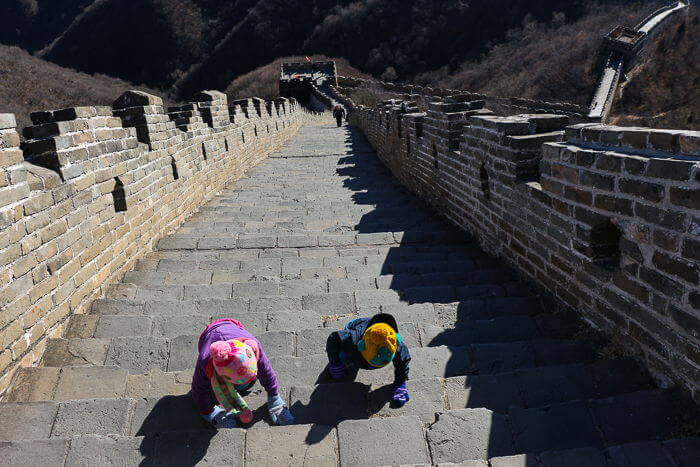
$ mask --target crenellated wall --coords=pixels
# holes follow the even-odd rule
[[[338,91],[360,104],[372,106],[377,102],[389,99],[408,100],[415,102],[420,110],[426,111],[431,103],[444,97],[459,95],[470,100],[482,100],[491,111],[504,116],[526,113],[555,113],[568,116],[572,123],[581,123],[599,121],[588,117],[588,109],[575,104],[558,102],[549,102],[513,97],[500,97],[466,91],[408,84],[392,83],[348,77],[338,77]]]
[[[576,310],[592,325],[616,336],[661,378],[670,379],[690,390],[700,400],[700,132],[611,127],[594,123],[571,125],[566,115],[531,114],[503,117],[484,109],[484,101],[467,102],[450,98],[428,104],[426,112],[415,112],[416,103],[389,101],[374,108],[354,107],[349,120],[364,132],[380,157],[404,185],[415,192],[456,225],[472,233],[484,248],[501,258],[549,293],[563,306]]]
[[[195,95],[195,102],[166,110],[160,97],[130,90],[115,101],[112,107],[80,107],[31,114],[34,125],[24,130],[25,141],[21,146],[13,114],[0,114],[0,394],[7,386],[16,365],[31,365],[41,357],[47,337],[60,336],[68,315],[88,312],[92,300],[99,297],[156,244],[159,239],[175,229],[205,202],[289,140],[302,125],[325,117],[304,111],[294,100],[280,99],[270,103],[259,99],[240,100],[230,107],[224,94],[212,90]]]

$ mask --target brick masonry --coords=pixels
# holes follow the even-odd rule
[[[394,83],[348,77],[338,77],[338,92],[360,104],[372,106],[379,100],[395,99],[415,102],[421,111],[426,111],[431,103],[444,97],[459,95],[470,100],[483,100],[490,110],[502,115],[511,115],[523,113],[555,113],[568,116],[571,123],[583,123],[600,120],[595,120],[588,117],[588,109],[572,103],[550,102],[514,97],[501,97],[472,92],[434,87],[400,83]]]
[[[31,114],[34,125],[24,130],[25,141],[21,146],[14,115],[0,113],[0,394],[6,389],[17,365],[30,366],[40,359],[48,337],[60,337],[69,315],[87,313],[93,300],[99,297],[156,244],[159,239],[175,230],[183,221],[226,185],[235,181],[294,136],[301,126],[326,117],[306,112],[294,100],[280,99],[270,103],[257,99],[238,100],[230,108],[225,95],[215,91],[199,92],[192,103],[166,110],[160,97],[130,90],[116,100],[112,107],[80,107]]]
[[[502,117],[484,109],[484,101],[469,101],[468,96],[445,97],[430,102],[425,112],[415,112],[415,102],[385,101],[374,108],[354,107],[349,121],[363,130],[380,157],[402,183],[459,227],[473,233],[484,248],[516,268],[521,274],[556,297],[559,304],[579,311],[590,324],[616,336],[662,379],[670,379],[690,390],[698,400],[700,391],[700,132],[615,127],[592,123],[572,125],[566,115],[530,114]]]

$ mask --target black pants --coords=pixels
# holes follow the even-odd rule
[[[341,127],[342,125],[342,116],[337,116],[336,119],[337,123],[337,127]]]

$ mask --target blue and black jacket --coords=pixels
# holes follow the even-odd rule
[[[358,342],[362,339],[367,328],[377,323],[386,323],[399,333],[398,326],[394,317],[388,314],[381,313],[369,318],[360,318],[350,321],[344,329],[331,333],[327,341],[327,352],[330,365],[337,365],[342,363],[347,367],[354,367],[367,370],[380,369],[369,364],[361,354],[357,347]],[[393,360],[395,369],[394,373],[395,377],[394,384],[398,385],[407,381],[409,374],[409,366],[411,358],[408,348],[402,340],[398,345]]]

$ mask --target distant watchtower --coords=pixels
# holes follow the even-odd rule
[[[322,88],[326,86],[337,86],[337,73],[336,64],[334,61],[312,62],[304,62],[282,63],[281,68],[280,83],[279,87],[281,97],[294,98],[303,104],[308,106],[310,99],[310,94],[312,87]]]

